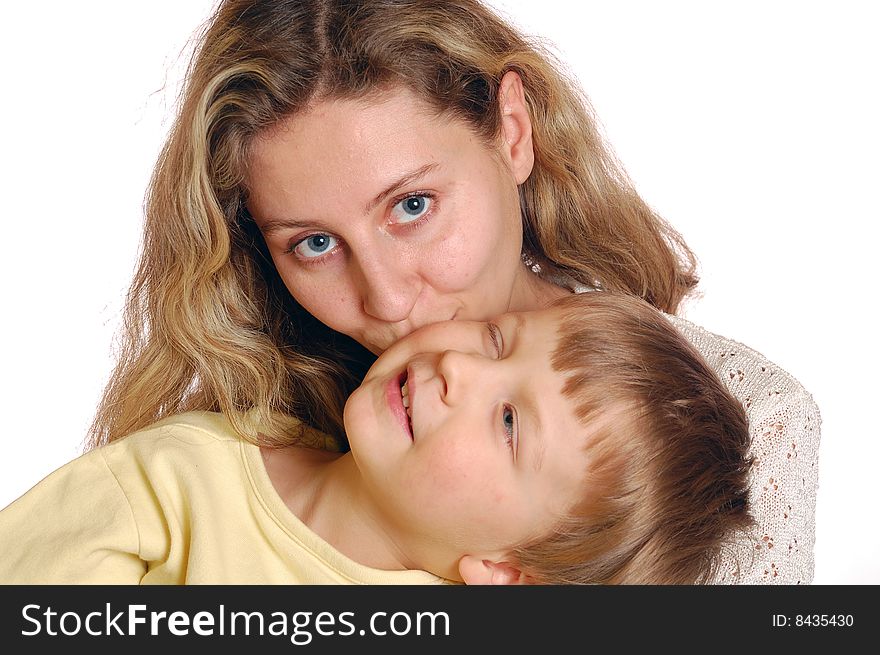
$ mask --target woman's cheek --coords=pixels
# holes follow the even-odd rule
[[[342,275],[305,275],[289,273],[281,276],[289,293],[308,313],[335,331],[357,338],[363,327],[357,319],[359,314],[351,309],[358,303],[357,291]]]
[[[444,233],[440,238],[427,245],[422,254],[422,260],[431,270],[432,286],[439,291],[452,292],[465,291],[478,284],[487,271],[495,265],[498,254],[498,231],[494,229],[492,219],[480,218],[478,214],[471,214],[468,219],[455,221],[453,229]]]

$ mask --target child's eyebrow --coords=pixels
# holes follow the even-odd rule
[[[544,428],[541,419],[540,405],[538,401],[537,389],[529,385],[527,395],[523,403],[527,418],[526,441],[531,441],[534,445],[532,449],[532,464],[535,471],[539,472],[542,466],[546,447],[546,442],[543,436]],[[514,323],[514,329],[505,336],[510,339],[511,353],[520,347],[526,348],[530,346],[529,341],[522,341],[522,333],[525,327],[525,318],[519,313],[513,315]]]
[[[534,454],[533,458],[533,468],[536,473],[540,472],[542,466],[545,450],[545,442],[540,434],[541,433],[535,433],[536,437],[534,441],[536,445],[533,449]]]
[[[531,400],[525,405],[528,412],[528,434],[527,439],[533,443],[532,452],[532,464],[535,472],[539,472],[541,468],[546,448],[546,442],[543,437],[543,429],[537,406]]]

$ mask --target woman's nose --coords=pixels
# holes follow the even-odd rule
[[[399,257],[395,257],[393,253],[358,258],[360,273],[360,290],[363,308],[366,314],[379,320],[391,323],[403,322],[410,316],[421,290],[417,275],[411,275],[411,269]]]

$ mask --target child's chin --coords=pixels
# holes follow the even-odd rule
[[[367,418],[364,414],[366,409],[364,402],[364,390],[367,380],[364,380],[364,382],[350,394],[345,403],[343,411],[343,421],[346,433],[350,434],[350,429],[355,430],[362,421]]]

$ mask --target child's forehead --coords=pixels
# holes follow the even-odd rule
[[[497,317],[492,321],[499,323],[505,323],[518,334],[524,332],[529,339],[543,335],[546,336],[555,335],[559,332],[565,321],[565,313],[561,308],[550,306],[532,310],[508,312]]]

